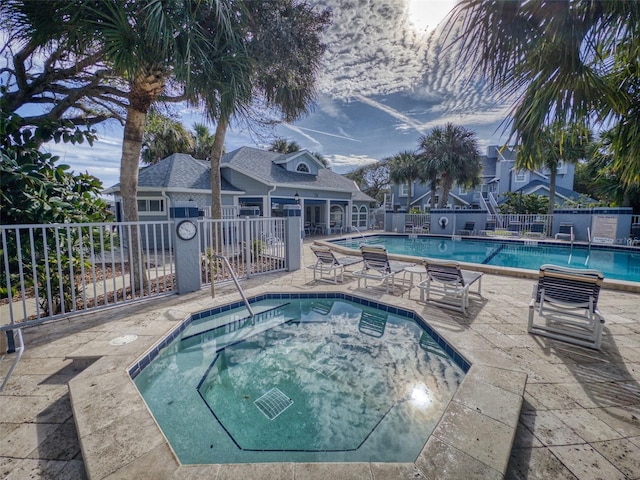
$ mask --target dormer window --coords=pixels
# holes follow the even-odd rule
[[[306,173],[310,173],[310,171],[309,167],[306,163],[302,162],[297,165],[296,170],[298,172]]]

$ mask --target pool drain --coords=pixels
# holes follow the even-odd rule
[[[269,420],[273,420],[293,404],[293,400],[287,396],[277,388],[273,388],[255,401],[253,402],[256,406]]]

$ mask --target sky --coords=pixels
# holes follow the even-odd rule
[[[303,148],[322,154],[336,173],[345,173],[403,151],[416,149],[421,136],[427,134],[433,127],[452,122],[475,132],[483,153],[487,146],[500,143],[502,130],[501,123],[506,116],[506,106],[497,104],[481,81],[463,82],[454,72],[457,56],[449,49],[443,49],[444,42],[439,25],[454,5],[456,0],[313,0],[316,4],[332,8],[332,24],[324,35],[324,42],[328,46],[319,76],[317,101],[309,114],[291,124],[282,124],[270,130],[250,128],[246,125],[232,125],[226,136],[225,147],[227,152],[246,146],[266,149],[273,139],[280,137],[296,142]],[[48,147],[76,172],[87,172],[99,178],[106,188],[118,183],[123,129],[116,121],[97,125],[98,140],[93,147],[61,144]],[[179,112],[183,124],[189,128],[196,122],[207,123],[201,112],[184,107]]]

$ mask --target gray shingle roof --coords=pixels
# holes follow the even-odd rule
[[[140,169],[139,175],[138,186],[141,187],[185,189],[198,189],[210,191],[210,162],[196,159],[187,154],[175,153],[153,165]],[[221,189],[225,191],[241,191],[226,180],[222,178],[221,185]],[[117,189],[119,183],[110,188]]]
[[[372,198],[359,191],[353,181],[328,169],[319,169],[318,174],[314,175],[305,173],[289,171],[274,162],[291,155],[265,151],[248,147],[242,147],[224,155],[221,164],[221,168],[226,166],[271,185],[292,184],[301,188],[315,189],[330,189],[336,191],[350,192],[358,195],[358,200],[376,202]]]

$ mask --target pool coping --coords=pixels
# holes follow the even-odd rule
[[[486,273],[507,276],[522,278],[537,279],[539,275],[538,271],[524,269],[463,262],[457,262],[465,269]],[[601,288],[612,290],[634,293],[640,293],[640,282],[634,282],[610,279],[605,277]],[[336,244],[332,241],[320,240],[315,240],[314,244],[326,246],[339,253],[347,255],[359,255],[359,251]],[[388,259],[419,264],[425,262],[425,257],[421,257],[399,254],[388,253]],[[400,234],[385,233],[384,235],[393,236],[400,236]],[[553,241],[546,241],[546,243],[553,244]],[[484,239],[482,236],[475,239]],[[563,242],[554,242],[561,245]],[[624,247],[625,250],[630,247]],[[516,242],[513,238],[511,241]]]
[[[100,358],[69,382],[71,403],[88,479],[117,478],[148,478],[161,479],[224,475],[234,478],[304,478],[314,472],[333,478],[348,476],[372,476],[365,472],[378,472],[383,479],[407,478],[408,472],[421,473],[427,478],[461,478],[472,473],[487,478],[503,478],[507,468],[522,405],[527,375],[521,372],[478,364],[472,364],[416,461],[412,464],[376,463],[293,463],[184,465],[180,463],[137,389],[128,372],[160,342],[193,314],[203,310],[203,303],[186,301],[178,307],[164,307],[157,313],[172,324],[161,333],[144,337],[145,342],[134,342],[122,347],[116,354],[100,355],[105,350],[94,348],[95,355],[79,353],[69,358]],[[413,313],[429,325],[422,315],[413,308],[400,307]],[[321,293],[343,295],[339,290],[322,289]],[[287,291],[274,292],[272,287],[269,292],[296,295],[301,294]],[[447,336],[430,325],[443,339]],[[370,301],[389,305],[384,299]],[[365,298],[360,294],[349,294],[354,297]],[[446,341],[456,348],[455,342]]]

